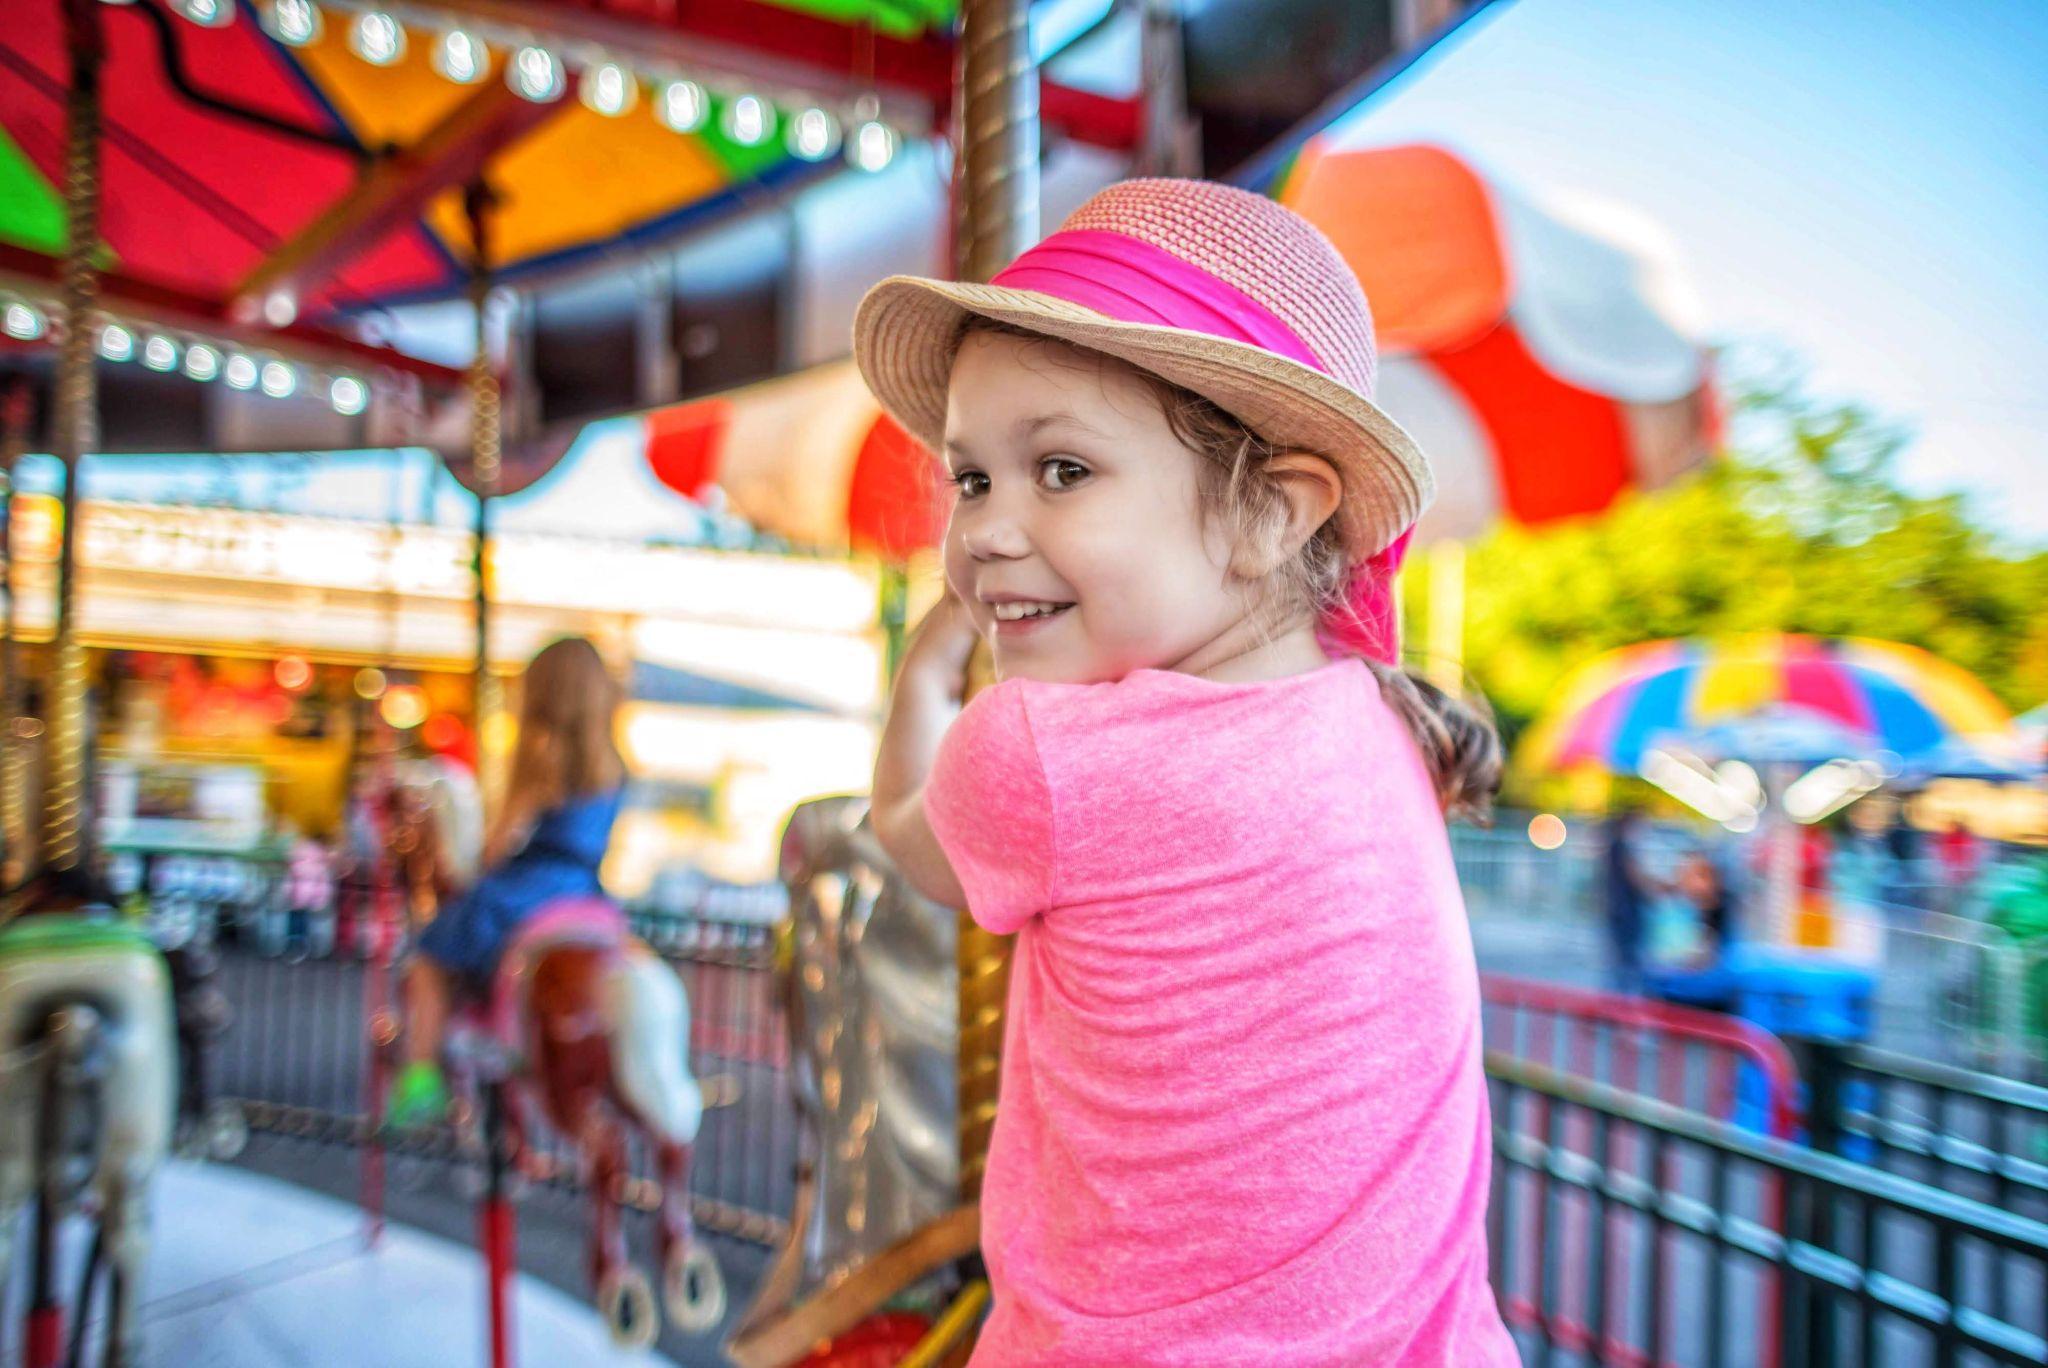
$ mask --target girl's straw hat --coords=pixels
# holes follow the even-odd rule
[[[876,398],[912,435],[936,452],[942,448],[949,375],[961,327],[971,313],[1106,353],[1209,399],[1275,445],[1318,453],[1338,469],[1346,491],[1337,516],[1354,563],[1384,552],[1415,521],[1435,493],[1428,462],[1411,438],[1373,402],[1377,356],[1369,307],[1355,276],[1328,239],[1298,214],[1262,196],[1213,182],[1144,178],[1111,185],[1088,200],[1052,234],[983,286],[898,275],[879,283],[861,301],[854,327],[856,361]]]

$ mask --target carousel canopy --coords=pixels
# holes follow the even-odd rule
[[[309,0],[144,0],[105,7],[105,235],[119,273],[211,301],[263,300],[283,289],[306,318],[461,292],[472,248],[462,188],[488,176],[493,274],[512,282],[718,217],[760,192],[842,168],[886,165],[902,135],[929,131],[950,100],[952,0],[722,0],[719,4],[605,0],[570,6],[450,0],[391,13]],[[61,244],[55,209],[69,68],[60,0],[22,0],[1,37],[0,240],[48,256]],[[1046,120],[1077,139],[1129,146],[1136,125],[1124,104],[1051,87]]]

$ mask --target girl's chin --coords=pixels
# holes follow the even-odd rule
[[[1123,677],[1128,671],[1099,662],[1073,658],[1070,654],[1048,649],[1009,648],[999,644],[992,655],[997,679],[1006,681],[1016,679],[1045,683],[1088,684],[1113,682]]]

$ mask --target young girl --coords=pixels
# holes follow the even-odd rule
[[[875,394],[944,459],[956,491],[943,547],[949,596],[921,626],[898,680],[874,780],[873,824],[914,884],[1015,941],[999,1111],[982,1195],[983,1245],[996,1297],[975,1365],[1498,1365],[1518,1362],[1490,1293],[1484,1227],[1490,1148],[1475,967],[1443,821],[1446,809],[1484,808],[1499,777],[1499,744],[1483,722],[1395,668],[1391,579],[1432,480],[1414,443],[1371,403],[1375,363],[1368,307],[1351,273],[1321,233],[1271,200],[1214,184],[1150,179],[1111,186],[985,287],[895,277],[872,290],[856,318],[856,355]],[[963,674],[976,640],[989,642],[999,682],[960,709]]]
[[[620,803],[625,770],[612,736],[620,691],[594,646],[584,638],[564,638],[544,647],[528,665],[522,681],[519,726],[505,797],[485,836],[483,875],[462,898],[441,910],[422,933],[406,979],[406,1061],[394,1086],[388,1115],[394,1126],[437,1120],[448,1101],[437,1058],[456,981],[476,990],[487,984],[503,949],[519,925],[554,899],[602,894],[599,872]]]

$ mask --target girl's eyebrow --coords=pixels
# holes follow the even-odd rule
[[[1027,440],[1037,436],[1046,429],[1056,427],[1067,427],[1084,434],[1097,437],[1107,436],[1096,428],[1070,414],[1053,413],[1020,420],[1015,426],[1015,433],[1019,440]]]
[[[1054,413],[1020,419],[1012,426],[1013,439],[1020,443],[1027,442],[1049,428],[1061,427],[1070,428],[1076,432],[1104,439],[1108,435],[1070,414]],[[942,456],[955,456],[967,460],[974,460],[973,456],[964,438],[947,437],[943,445]]]

